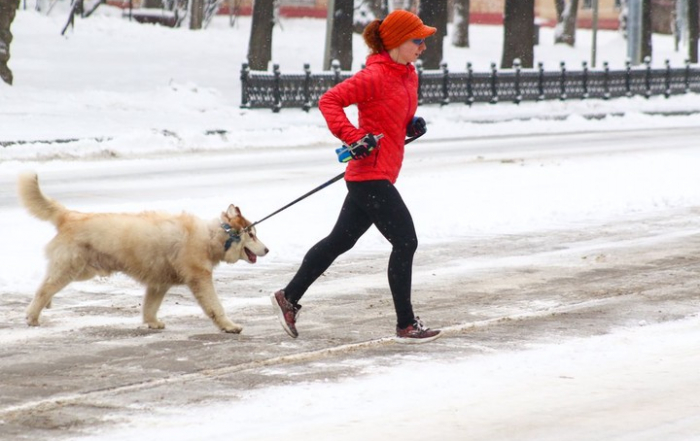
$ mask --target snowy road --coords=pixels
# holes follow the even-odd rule
[[[271,208],[285,202],[268,193],[284,190],[277,184],[293,185],[295,190],[288,193],[297,197],[296,188],[303,192],[309,189],[307,182],[321,183],[342,171],[342,166],[328,160],[332,150],[327,146],[302,149],[264,148],[263,153],[248,150],[240,150],[227,153],[180,154],[127,161],[114,160],[89,162],[78,166],[70,162],[46,163],[41,178],[54,180],[53,196],[69,204],[76,197],[87,203],[99,204],[104,200],[137,204],[142,199],[200,198],[203,192],[217,192],[230,188],[232,193],[245,192],[246,198],[258,200],[267,194]],[[409,159],[405,166],[404,180],[423,174],[434,175],[436,169],[450,171],[474,163],[494,162],[515,163],[530,160],[564,159],[579,156],[615,157],[620,154],[636,154],[650,151],[665,153],[696,148],[700,128],[686,127],[668,127],[645,129],[629,129],[607,132],[537,133],[454,139],[431,134],[409,146]],[[0,206],[13,206],[16,199],[12,185],[16,176],[7,174],[0,178],[4,190],[0,194]]]
[[[388,247],[373,233],[331,268],[306,295],[298,340],[289,340],[271,314],[267,295],[287,280],[308,247],[330,228],[344,192],[340,182],[259,226],[258,234],[273,252],[257,264],[220,267],[216,282],[225,307],[246,329],[238,336],[218,333],[183,288],[173,290],[160,311],[167,329],[155,332],[139,326],[141,287],[120,276],[70,286],[56,297],[54,308],[44,313],[41,328],[26,328],[21,315],[42,272],[41,246],[53,235],[50,227],[28,218],[17,206],[11,172],[0,177],[0,230],[21,232],[5,238],[4,268],[21,256],[27,263],[2,276],[8,287],[0,304],[0,374],[0,439],[62,439],[103,430],[97,437],[103,440],[155,436],[183,439],[168,418],[187,420],[203,413],[234,425],[237,439],[317,439],[382,439],[399,434],[450,440],[644,439],[691,440],[700,430],[700,413],[697,340],[658,343],[646,352],[619,349],[641,335],[616,333],[618,327],[644,328],[696,315],[695,330],[700,303],[700,209],[697,141],[700,128],[668,128],[633,131],[527,135],[458,140],[422,139],[411,146],[399,187],[413,212],[421,241],[414,278],[414,305],[431,326],[444,328],[448,336],[430,345],[407,349],[381,337],[392,333],[393,313],[384,276]],[[204,217],[216,216],[228,202],[235,202],[251,220],[259,219],[343,170],[327,158],[332,146],[287,150],[278,148],[120,160],[15,164],[15,169],[38,168],[45,192],[70,207],[82,210],[186,209]],[[371,381],[357,399],[345,378],[362,383],[365,374],[407,375],[401,368],[412,363],[423,376],[411,379],[418,400],[433,410],[395,412],[369,393]],[[273,425],[262,415],[276,386],[297,385],[280,391],[305,393],[300,381],[325,384],[350,406],[330,416],[300,397],[293,412]],[[111,432],[113,425],[135,421],[134,433]],[[209,439],[230,439],[230,433],[206,433]],[[310,414],[305,430],[290,428]],[[406,391],[388,390],[405,402]],[[667,334],[642,335],[651,342]],[[465,205],[476,211],[464,217]],[[601,358],[580,355],[598,351]]]

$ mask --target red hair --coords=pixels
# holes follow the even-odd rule
[[[385,49],[380,35],[379,28],[382,22],[381,20],[377,19],[368,24],[364,29],[362,36],[366,44],[369,48],[371,54],[377,54],[383,52]]]

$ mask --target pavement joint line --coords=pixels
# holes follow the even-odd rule
[[[441,328],[444,334],[447,336],[460,334],[474,329],[487,327],[499,323],[507,321],[518,321],[549,316],[565,314],[573,311],[615,303],[626,298],[633,294],[619,295],[569,304],[535,311],[527,312],[477,321]]]

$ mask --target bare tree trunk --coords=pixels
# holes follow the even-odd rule
[[[190,0],[190,19],[189,30],[198,30],[202,29],[204,16],[204,0]]]
[[[249,66],[251,70],[267,70],[269,62],[271,61],[272,43],[272,35],[274,24],[274,0],[255,0],[253,9],[251,31],[251,35],[249,40],[248,57]]]
[[[691,63],[698,63],[698,40],[700,23],[699,25],[699,9],[698,0],[688,0],[688,27],[689,49],[688,59],[689,59]]]
[[[565,6],[561,17],[562,21],[557,24],[557,29],[555,33],[555,43],[563,43],[575,47],[577,14],[579,7],[579,0],[568,0]]]
[[[422,21],[427,25],[436,27],[437,31],[435,35],[426,40],[427,49],[422,57],[423,65],[425,69],[439,69],[441,63],[443,59],[443,41],[447,33],[447,0],[421,0],[418,14]]]
[[[520,59],[522,67],[529,68],[533,67],[534,59],[534,39],[535,35],[534,16],[534,12],[535,0],[506,0],[504,10],[504,32],[503,55],[501,63],[501,68],[511,68],[515,59]]]
[[[334,5],[333,24],[330,45],[330,60],[339,60],[341,70],[350,70],[352,66],[353,55],[352,50],[353,20],[353,16],[354,0],[335,0]],[[329,69],[330,65],[325,68]]]
[[[643,0],[642,9],[642,38],[641,57],[642,61],[648,56],[650,60],[652,56],[652,0]]]
[[[565,0],[554,0],[556,12],[557,23],[561,23],[563,20],[563,15],[565,8]]]
[[[13,38],[10,29],[11,24],[14,19],[19,4],[19,0],[0,0],[0,78],[6,83],[11,85],[13,82],[13,74],[7,65],[10,57],[10,45]]]
[[[452,37],[452,44],[456,47],[469,47],[469,32],[470,10],[470,0],[454,0],[454,34]]]

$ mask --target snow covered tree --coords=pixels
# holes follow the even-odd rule
[[[375,16],[381,18],[386,16],[389,12],[389,4],[388,0],[363,0],[363,3],[366,3],[369,8]]]
[[[426,41],[428,48],[423,54],[422,59],[424,68],[429,69],[438,69],[443,59],[443,42],[444,38],[447,34],[447,0],[421,0],[418,15],[425,24],[437,28],[437,33]]]
[[[274,18],[275,0],[255,0],[253,8],[251,31],[248,50],[248,62],[251,70],[267,70],[269,62],[271,61],[272,43],[272,35],[274,24]]]
[[[7,64],[10,57],[10,44],[12,40],[12,35],[10,29],[11,24],[14,19],[19,4],[19,0],[0,0],[0,78],[8,84],[12,84],[13,80],[13,75]]]
[[[361,34],[369,23],[376,19],[381,19],[385,17],[389,14],[389,5],[388,0],[359,0],[360,4],[355,7],[353,22],[353,29],[355,33]]]
[[[555,4],[555,8],[556,12],[557,22],[561,22],[561,18],[563,15],[566,3],[565,0],[554,0]]]
[[[514,59],[520,59],[522,67],[529,68],[533,67],[534,59],[534,38],[535,40],[534,12],[535,0],[506,0],[504,7],[504,39],[501,66],[503,68],[512,68]]]
[[[412,11],[416,11],[419,0],[401,0],[398,5],[397,9],[402,9]]]
[[[555,43],[563,43],[571,46],[575,46],[577,14],[579,7],[579,0],[556,0],[557,12],[557,25],[555,31]]]
[[[469,47],[469,31],[470,9],[470,0],[454,0],[454,33],[452,37],[452,44],[457,47]]]

